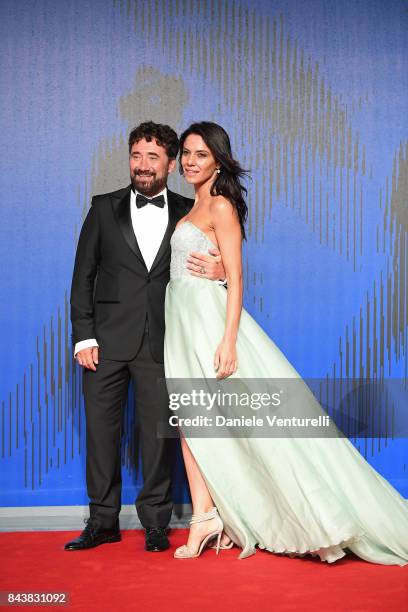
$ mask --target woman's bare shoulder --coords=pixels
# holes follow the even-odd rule
[[[209,210],[212,217],[218,218],[222,218],[234,216],[236,213],[235,207],[228,199],[221,195],[211,196],[211,200],[209,206]]]

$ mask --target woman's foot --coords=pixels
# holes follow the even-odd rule
[[[230,545],[232,541],[229,537],[224,531],[221,538],[221,546],[228,546]]]
[[[230,537],[224,532],[223,531],[220,543],[220,549],[231,549],[234,545],[234,544]],[[214,542],[209,545],[210,548],[214,548],[215,550],[216,546]]]
[[[178,558],[189,558],[199,556],[206,545],[216,539],[220,539],[223,528],[223,524],[221,519],[218,514],[217,509],[214,507],[208,512],[200,514],[193,514],[190,524],[191,524],[187,544],[177,548],[174,556]]]
[[[219,525],[217,518],[212,519],[204,522],[193,524],[190,527],[187,543],[186,544],[189,549],[195,552],[197,552],[203,539],[210,533],[214,533],[217,529]]]

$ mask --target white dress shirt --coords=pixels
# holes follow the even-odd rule
[[[168,211],[167,192],[166,188],[153,197],[163,195],[166,204],[161,208],[153,204],[149,204],[137,209],[136,202],[137,191],[131,191],[130,202],[132,226],[141,252],[146,265],[147,269],[150,270],[160,246],[167,228],[169,215]]]
[[[142,255],[147,269],[150,270],[160,246],[167,228],[169,216],[168,210],[167,191],[167,187],[155,196],[164,195],[165,204],[163,208],[157,206],[153,204],[147,204],[141,208],[137,208],[136,203],[136,197],[139,192],[131,190],[130,195],[130,209],[132,226]],[[77,342],[74,349],[74,356],[81,350],[88,348],[99,346],[96,339],[92,338]]]

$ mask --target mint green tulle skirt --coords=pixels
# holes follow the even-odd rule
[[[366,561],[388,565],[404,565],[408,563],[408,503],[362,456],[347,438],[253,437],[185,437],[188,445],[199,466],[229,536],[241,550],[240,559],[255,554],[256,548],[292,556],[311,554],[330,564],[351,551]],[[226,289],[212,281],[187,276],[169,281],[166,293],[165,371],[167,380],[183,378],[215,379],[213,364],[215,351],[224,333],[227,299]],[[247,311],[243,308],[237,341],[238,369],[233,376],[241,379],[272,378],[300,379],[299,375],[278,348]]]

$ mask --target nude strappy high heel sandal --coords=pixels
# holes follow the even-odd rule
[[[182,559],[195,558],[199,556],[208,542],[214,538],[217,537],[216,550],[216,554],[219,554],[221,536],[223,529],[223,522],[219,515],[216,507],[213,507],[209,512],[198,514],[193,514],[189,524],[193,524],[217,518],[218,525],[217,529],[205,536],[205,538],[201,542],[197,552],[192,551],[186,544],[177,548],[174,554],[174,558]]]

